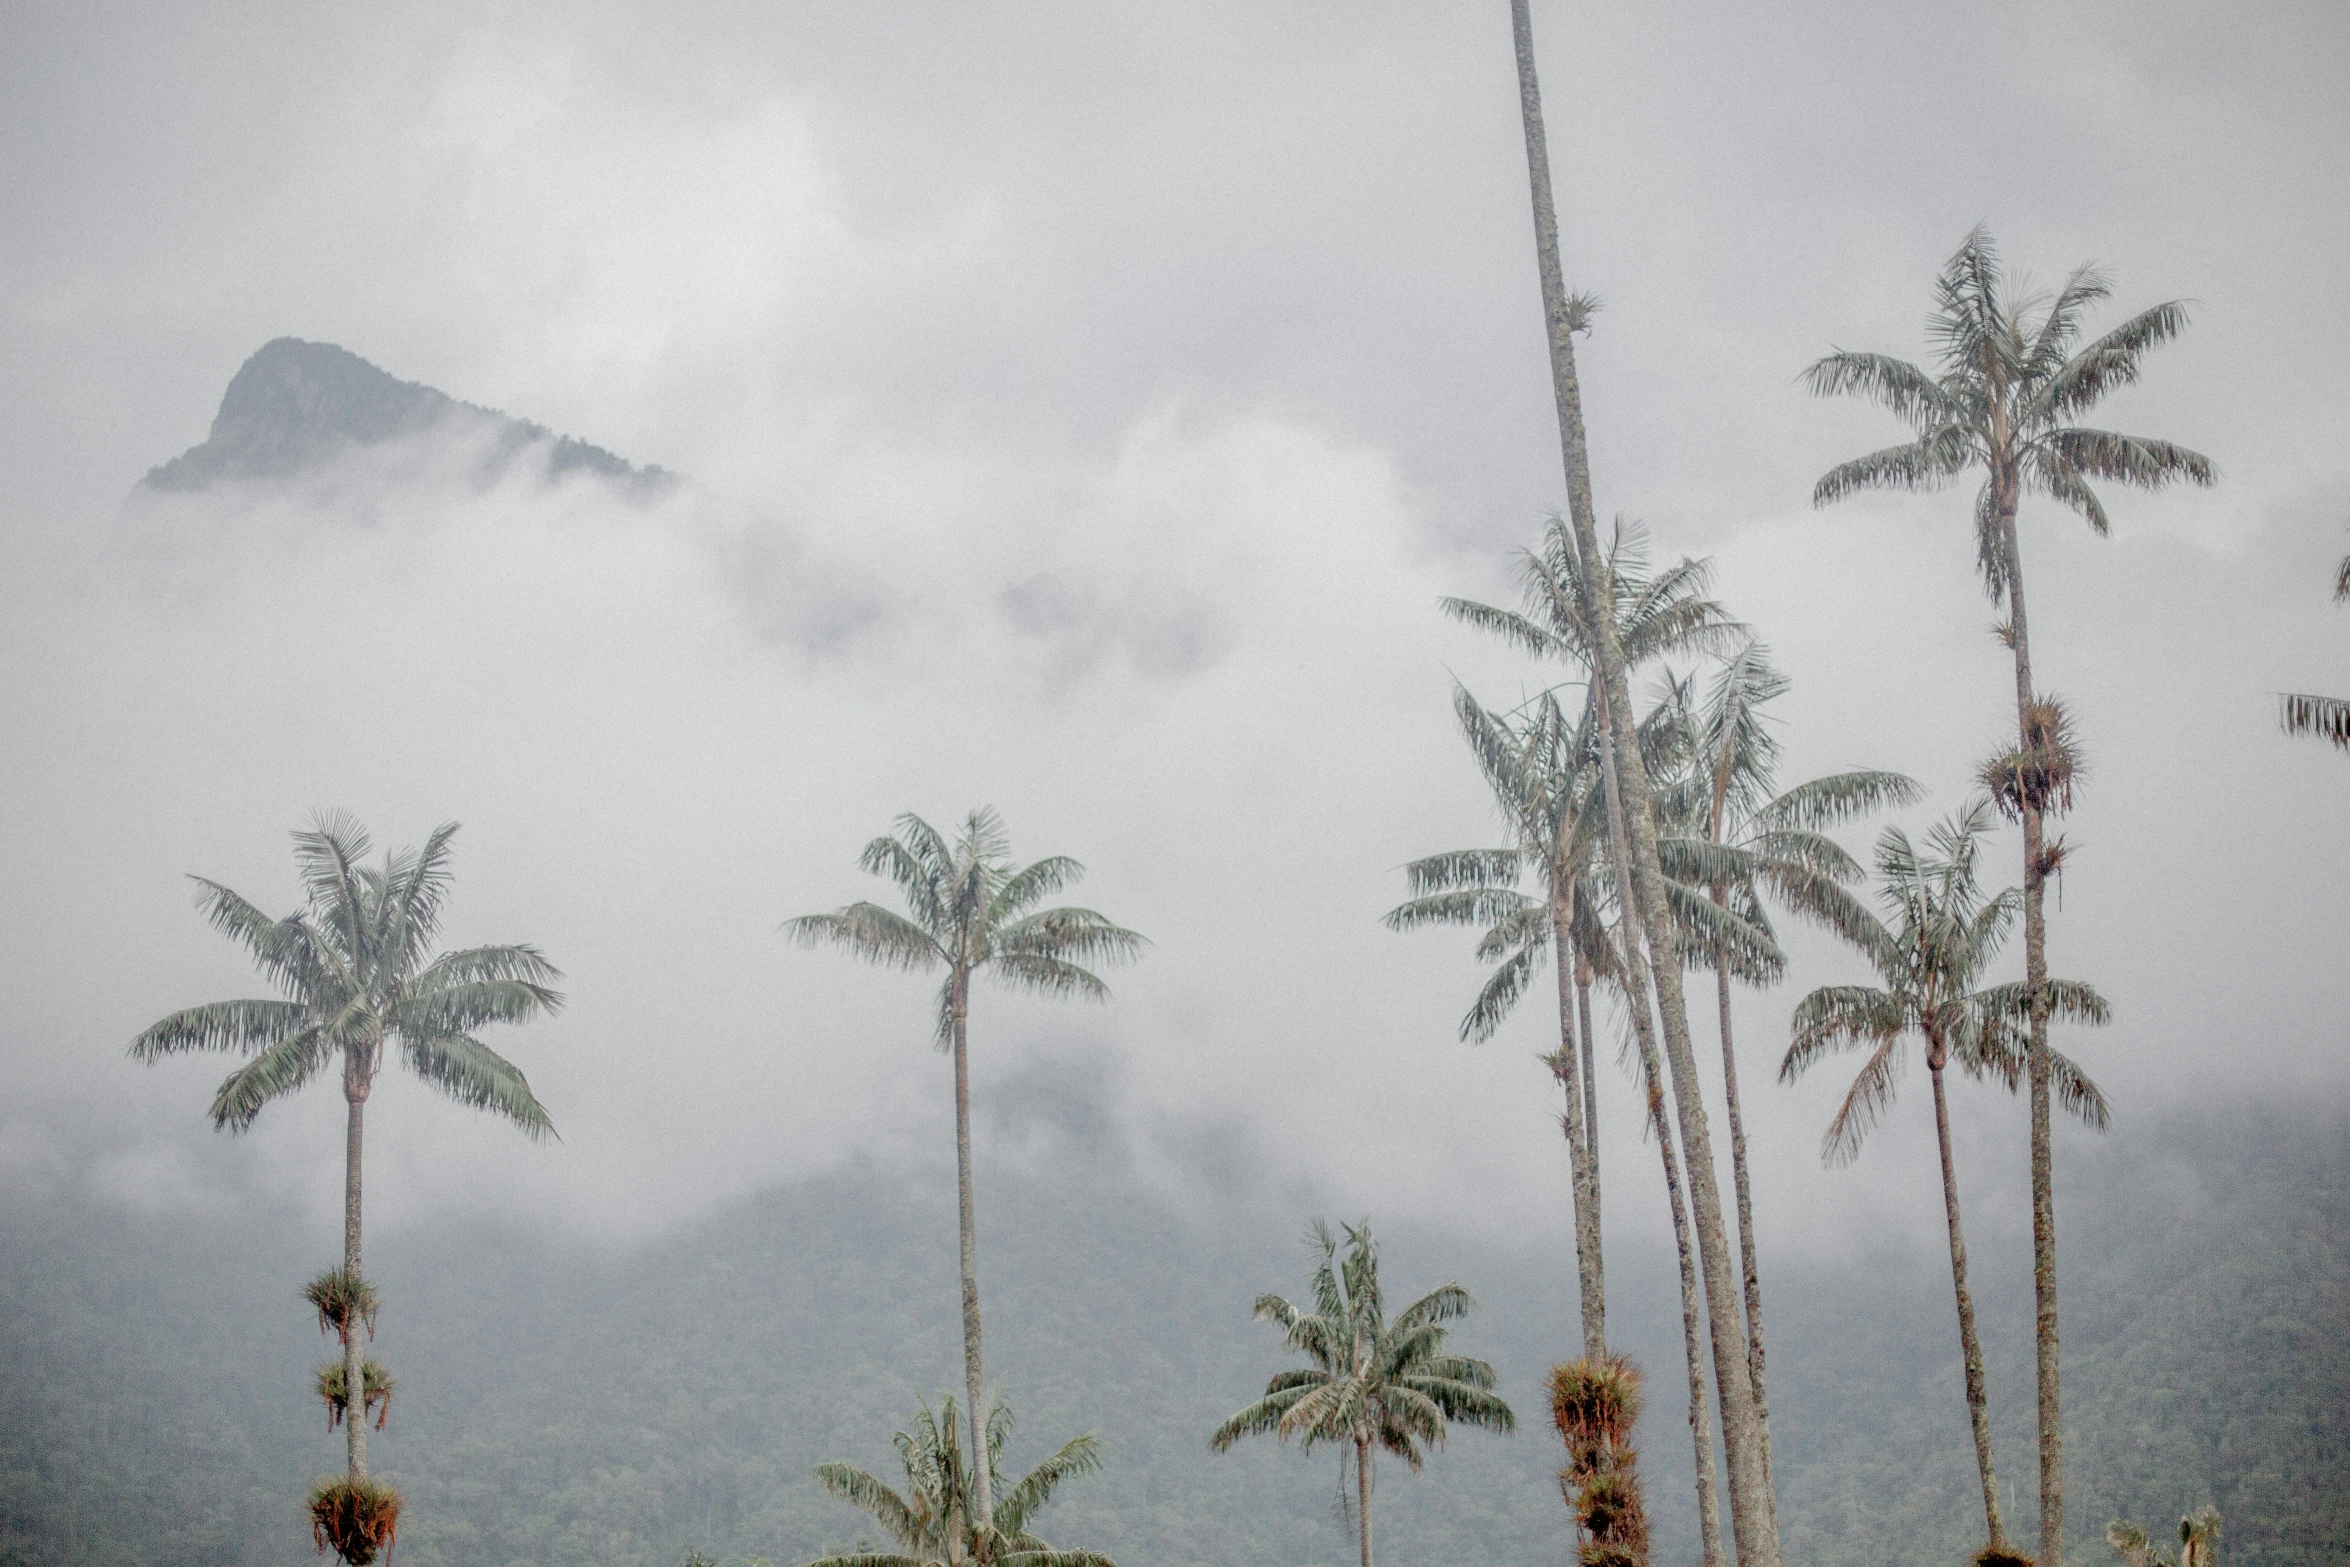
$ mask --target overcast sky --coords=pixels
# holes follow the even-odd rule
[[[776,922],[874,892],[854,855],[899,812],[1002,808],[1022,858],[1068,852],[1093,868],[1079,895],[1156,941],[1104,1011],[983,999],[974,1068],[1002,1146],[1030,1095],[1083,1083],[1157,1176],[1557,1234],[1563,1177],[1535,1007],[1481,1050],[1452,1041],[1480,973],[1462,940],[1381,932],[1405,859],[1495,832],[1446,707],[1455,674],[1497,703],[1552,678],[1436,618],[1439,594],[1495,595],[1560,493],[1503,0],[1466,4],[1090,4],[6,7],[0,67],[0,729],[0,1173],[86,1180],[139,1201],[337,1191],[339,1108],[321,1087],[220,1147],[202,1117],[220,1062],[136,1069],[121,1047],[163,1010],[256,987],[188,903],[188,871],[289,906],[288,828],[342,805],[399,843],[462,819],[452,940],[534,939],[570,973],[568,1011],[498,1042],[531,1073],[566,1139],[542,1148],[398,1084],[380,1093],[371,1152],[380,1214],[492,1207],[627,1233],[855,1155],[943,1158],[948,1078],[927,1045],[927,986],[785,947]],[[2350,760],[2274,731],[2276,690],[2350,691],[2350,614],[2326,601],[2349,521],[2350,23],[2337,5],[1535,5],[1570,280],[1606,305],[1582,353],[1599,508],[1646,519],[1660,554],[1700,553],[1788,671],[1786,778],[1862,764],[1910,771],[1947,810],[2011,716],[1960,494],[1808,507],[1820,470],[1899,434],[1882,414],[1806,399],[1795,377],[1831,345],[1919,355],[1930,276],[1979,218],[2030,277],[2106,262],[2122,309],[2188,296],[2196,324],[2106,416],[2212,454],[2217,490],[2109,500],[2115,537],[2027,513],[2038,670],[2076,705],[2091,760],[2051,956],[2115,1001],[2115,1028],[2069,1042],[2133,1124],[2219,1092],[2337,1104],[2349,1083],[2340,938]],[[704,489],[661,512],[512,487],[483,498],[360,462],[270,498],[198,503],[116,528],[140,474],[202,438],[228,377],[269,337],[335,341],[393,372],[691,475]],[[1740,1003],[1767,1229],[1801,1245],[1932,1189],[1914,1101],[1856,1175],[1816,1169],[1833,1086],[1769,1083],[1800,990],[1860,975],[1850,957],[1801,941],[1789,985]],[[2019,1103],[1962,1096],[1985,1189],[2022,1191]],[[1629,1091],[1611,1074],[1609,1136],[1629,1160]]]

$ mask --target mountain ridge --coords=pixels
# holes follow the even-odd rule
[[[348,451],[439,429],[455,431],[476,441],[484,452],[472,477],[486,489],[533,461],[546,482],[581,474],[601,479],[640,500],[657,499],[677,487],[679,476],[655,465],[637,465],[601,447],[393,375],[340,345],[283,336],[270,340],[246,359],[228,384],[205,441],[150,470],[137,488],[165,494],[194,493],[224,482],[280,481],[329,462]]]

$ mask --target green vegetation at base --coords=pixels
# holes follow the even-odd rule
[[[871,1526],[812,1478],[820,1462],[872,1455],[924,1392],[960,1381],[952,1179],[925,1188],[896,1173],[851,1172],[739,1202],[626,1255],[447,1223],[379,1236],[369,1273],[402,1308],[383,1325],[385,1359],[400,1369],[402,1417],[372,1447],[379,1473],[407,1496],[394,1560],[406,1567],[672,1567],[692,1549],[734,1567],[752,1555],[788,1567],[854,1544]],[[2078,1564],[2108,1563],[2104,1523],[2221,1509],[2228,1567],[2338,1567],[2350,1544],[2350,1127],[2261,1109],[2118,1126],[2066,1156],[2068,1463]],[[286,1298],[328,1229],[236,1209],[147,1218],[98,1202],[32,1197],[0,1193],[0,1562],[9,1567],[290,1567],[312,1559],[300,1507],[317,1469],[318,1403],[291,1367],[315,1357],[315,1317]],[[1266,1344],[1234,1328],[1265,1281],[1296,1270],[1295,1209],[1170,1205],[1141,1194],[1073,1112],[1044,1177],[989,1164],[992,1365],[1035,1430],[1097,1430],[1111,1462],[1055,1500],[1038,1531],[1138,1567],[1349,1563],[1356,1540],[1332,1514],[1338,1463],[1270,1447],[1245,1464],[1208,1454],[1204,1436],[1264,1385]],[[1806,1567],[1960,1566],[1981,1543],[1982,1521],[1939,1217],[1924,1208],[1885,1251],[1833,1266],[1792,1253],[1775,1266],[1772,1388],[1785,1549]],[[1568,1552],[1555,1443],[1520,1437],[1455,1443],[1426,1476],[1389,1471],[1377,1497],[1382,1559],[1512,1565]],[[1383,1231],[1390,1286],[1408,1299],[1456,1275],[1478,1284],[1478,1343],[1511,1403],[1546,1400],[1541,1378],[1574,1344],[1574,1265],[1561,1246],[1508,1248],[1399,1223]],[[1969,1197],[1993,1430],[2003,1451],[2029,1451],[2031,1298],[2019,1176],[2001,1199]],[[1618,1243],[1611,1272],[1610,1340],[1647,1365],[1681,1363],[1672,1253]],[[1685,1411],[1661,1399],[1640,1428],[1656,1562],[1696,1556]],[[2018,1534],[2033,1527],[2028,1471],[2009,1517]]]

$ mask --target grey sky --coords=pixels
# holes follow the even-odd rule
[[[0,796],[0,1168],[80,1168],[126,1192],[203,1179],[329,1185],[332,1113],[290,1104],[233,1154],[199,1151],[210,1064],[138,1072],[120,1044],[159,1011],[252,983],[186,905],[186,870],[286,902],[285,832],[316,805],[347,804],[393,841],[461,817],[458,937],[538,939],[573,974],[571,1011],[510,1039],[568,1137],[551,1151],[390,1089],[379,1186],[396,1212],[513,1188],[534,1210],[636,1224],[868,1148],[936,1148],[945,1108],[918,985],[783,948],[775,921],[867,893],[854,850],[899,811],[1002,807],[1022,853],[1073,852],[1095,868],[1082,896],[1158,941],[1105,1013],[992,1004],[979,1025],[981,1083],[1098,1052],[1122,1123],[1172,1180],[1221,1147],[1380,1211],[1477,1203],[1497,1227],[1559,1190],[1532,1007],[1507,1041],[1470,1052],[1451,1030],[1479,975],[1462,942],[1380,933],[1402,860],[1492,831],[1444,706],[1450,671],[1495,699],[1544,678],[1435,619],[1438,593],[1492,594],[1557,492],[1505,22],[1492,5],[640,6],[303,8],[9,7],[0,84],[0,453],[5,456]],[[2345,537],[2350,27],[2335,6],[1536,6],[1572,280],[1607,302],[1584,358],[1601,508],[1647,518],[1661,553],[1715,553],[1720,591],[1789,669],[1788,776],[1865,763],[1914,772],[1946,810],[1999,729],[2005,675],[1972,574],[1963,495],[1807,508],[1818,470],[1896,433],[1881,415],[1804,399],[1793,378],[1831,344],[1916,353],[1931,271],[1979,217],[2034,277],[2106,261],[2122,308],[2190,295],[2197,323],[2109,417],[2213,454],[2217,491],[2115,501],[2116,539],[2027,522],[2042,670],[2079,707],[2093,762],[2053,956],[2118,1003],[2111,1037],[2077,1044],[2126,1113],[2230,1085],[2340,1098],[2342,759],[2273,733],[2274,689],[2350,690],[2350,621],[2324,601]],[[244,355],[284,333],[341,343],[393,372],[688,473],[735,501],[630,518],[573,493],[468,499],[346,471],[257,517],[202,512],[110,546],[120,499],[144,470],[196,441]],[[1789,1004],[1852,963],[1809,943],[1788,988],[1743,1004],[1772,1226],[1821,1237],[1932,1176],[1889,1145],[1866,1181],[1813,1168],[1828,1089],[1767,1087]],[[844,635],[825,599],[872,611]]]

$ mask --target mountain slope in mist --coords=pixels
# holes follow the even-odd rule
[[[834,1457],[890,1473],[888,1433],[957,1378],[952,1193],[868,1167],[770,1193],[634,1253],[597,1255],[512,1233],[445,1225],[384,1237],[370,1251],[387,1300],[377,1352],[399,1379],[398,1405],[372,1451],[411,1500],[399,1555],[412,1566],[671,1567],[688,1549],[765,1555],[782,1567],[860,1538],[861,1516],[822,1495],[809,1470]],[[2067,1180],[2069,1457],[2080,1560],[2099,1563],[2108,1517],[2165,1521],[2206,1500],[2225,1513],[2230,1567],[2317,1567],[2350,1545],[2350,1218],[2344,1127],[2239,1116],[2101,1148]],[[146,1219],[91,1201],[18,1202],[0,1224],[0,1563],[269,1564],[309,1560],[299,1497],[337,1458],[306,1382],[327,1351],[293,1293],[333,1243],[276,1214]],[[1267,1443],[1211,1457],[1205,1434],[1283,1362],[1270,1332],[1247,1317],[1255,1293],[1304,1287],[1303,1215],[1178,1208],[1139,1189],[1102,1150],[1072,1146],[1035,1172],[983,1171],[982,1262],[992,1371],[1022,1418],[1007,1458],[1022,1467],[1082,1428],[1102,1433],[1108,1470],[1069,1487],[1040,1530],[1054,1543],[1108,1549],[1125,1567],[1348,1560],[1336,1464]],[[1833,1567],[1964,1560],[1979,1529],[1947,1296],[1927,1212],[1917,1230],[1846,1261],[1771,1267],[1774,1427],[1790,1558]],[[1568,1547],[1538,1377],[1572,1346],[1569,1263],[1400,1229],[1383,1237],[1389,1288],[1399,1298],[1458,1276],[1482,1301],[1455,1342],[1496,1362],[1523,1426],[1513,1439],[1464,1433],[1419,1476],[1383,1467],[1375,1517],[1388,1558],[1471,1564],[1563,1560]],[[1649,1368],[1652,1406],[1641,1430],[1661,1565],[1696,1557],[1670,1257],[1619,1245],[1610,1268],[1614,1338]],[[2029,1286],[2016,1237],[1986,1220],[1977,1244],[2003,1474],[2030,1507]]]
[[[166,494],[202,491],[222,482],[284,479],[330,463],[352,450],[438,430],[467,437],[480,449],[473,480],[486,489],[521,465],[534,462],[545,479],[591,474],[638,498],[654,499],[675,486],[675,476],[657,467],[640,467],[600,447],[551,432],[538,424],[458,400],[434,388],[400,380],[338,345],[280,336],[250,356],[229,383],[205,441],[150,471],[139,488]]]

